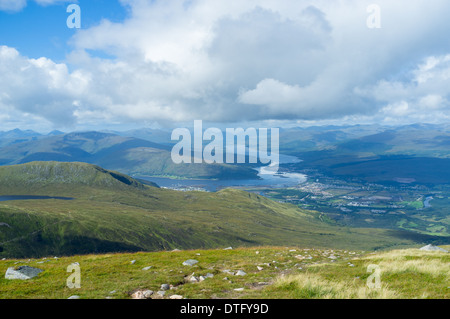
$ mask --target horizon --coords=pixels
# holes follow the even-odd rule
[[[142,126],[137,128],[117,129],[117,130],[105,128],[106,129],[80,129],[64,131],[57,129],[40,131],[32,129],[24,129],[17,127],[10,129],[0,130],[0,133],[8,133],[16,131],[25,132],[33,132],[45,136],[55,132],[60,132],[64,134],[97,132],[104,133],[125,133],[135,131],[144,130],[163,131],[168,133],[179,127],[164,127],[154,128]],[[375,123],[371,124],[345,124],[337,125],[339,124],[318,123],[314,125],[298,125],[294,126],[290,125],[285,127],[278,127],[282,130],[286,131],[292,129],[301,129],[324,128],[334,128],[365,127],[369,127],[390,128],[394,129],[398,128],[416,126],[425,126],[446,127],[450,124],[444,123],[425,123],[415,122],[417,123],[403,124],[379,124]],[[193,125],[181,126],[179,128],[186,128],[193,131],[194,125]],[[227,127],[223,125],[219,129],[225,131]],[[237,125],[236,128],[240,127],[245,129],[247,127]],[[233,125],[237,123],[229,123]]]

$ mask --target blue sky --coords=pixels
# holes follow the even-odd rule
[[[0,131],[17,127],[41,130],[60,129],[64,130],[138,127],[145,126],[176,127],[198,120],[226,125],[238,122],[264,126],[379,123],[389,125],[416,123],[448,123],[450,119],[450,43],[447,38],[450,27],[450,5],[447,0],[424,1],[352,0],[218,0],[213,2],[205,0],[0,0]],[[81,9],[81,29],[67,29],[67,5],[77,2]],[[378,11],[367,10],[375,3]]]
[[[66,21],[70,13],[66,13],[67,7],[70,3],[78,3],[82,9],[82,28],[89,28],[99,24],[102,19],[107,19],[114,22],[122,22],[126,17],[128,10],[117,1],[113,0],[90,0],[88,1],[78,1],[62,2],[51,5],[44,6],[32,1],[28,1],[27,5],[18,12],[12,11],[0,11],[0,38],[1,44],[16,48],[24,55],[31,58],[47,57],[57,62],[64,62],[66,58],[66,54],[70,53],[71,49],[69,41],[77,30],[75,29],[69,29],[66,25]]]

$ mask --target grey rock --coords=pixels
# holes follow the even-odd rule
[[[183,299],[183,296],[179,295],[172,295],[168,298],[173,299]]]
[[[238,276],[244,276],[248,273],[243,272],[245,271],[239,270],[238,270],[235,275]]]
[[[152,266],[150,266],[142,268],[143,271],[146,271],[152,268]]]
[[[209,273],[208,273],[203,277],[208,278],[212,278],[215,276],[213,274]]]
[[[228,248],[224,248],[224,250],[232,250],[234,248],[230,247],[226,247]]]
[[[183,262],[183,265],[188,266],[192,266],[198,263],[198,261],[193,259],[188,259],[190,260],[185,260],[187,261]]]
[[[150,299],[153,294],[153,291],[149,290],[138,290],[131,295],[132,299]]]
[[[12,280],[17,279],[24,280],[31,279],[35,277],[40,273],[44,271],[43,270],[36,268],[35,268],[28,266],[20,266],[18,267],[11,267],[7,269],[5,276],[6,279],[10,279]]]
[[[158,291],[157,294],[162,297],[166,294],[166,291]]]
[[[430,244],[431,245],[427,245],[421,248],[420,249],[420,250],[427,251],[436,251],[447,252],[449,251],[444,249]]]
[[[129,263],[134,264],[135,264],[136,260],[133,260]]]
[[[80,299],[80,296],[76,295],[73,295],[68,298],[69,299]]]
[[[199,282],[199,279],[194,276],[190,276],[188,279],[188,281],[192,283]]]
[[[162,291],[169,290],[170,289],[170,285],[168,284],[162,284],[160,288]]]

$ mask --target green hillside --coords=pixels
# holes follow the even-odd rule
[[[37,162],[0,168],[0,195],[38,195],[72,197],[74,200],[42,199],[17,200],[0,202],[0,257],[31,257],[126,251],[153,251],[179,248],[184,249],[271,245],[289,245],[371,250],[434,241],[434,237],[403,231],[339,227],[322,220],[317,212],[301,210],[291,205],[278,203],[261,196],[237,190],[227,189],[216,193],[198,192],[180,192],[144,185],[127,176],[84,163]]]

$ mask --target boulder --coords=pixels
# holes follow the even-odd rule
[[[17,267],[11,267],[7,269],[5,276],[6,279],[10,279],[12,280],[17,279],[24,280],[31,279],[37,276],[38,276],[39,273],[43,272],[43,270],[36,268],[35,268],[28,266],[21,266]]]

